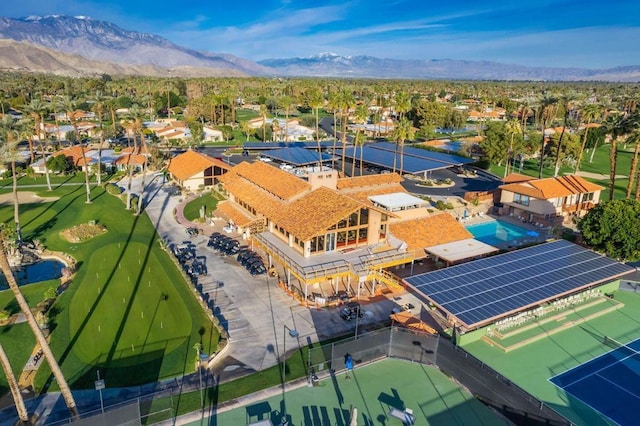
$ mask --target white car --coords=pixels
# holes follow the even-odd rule
[[[259,158],[258,156],[258,160],[264,162],[272,162],[272,159],[268,158],[269,157],[264,157],[260,156]]]

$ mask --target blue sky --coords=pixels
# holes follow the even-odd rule
[[[444,58],[495,61],[513,64],[597,68],[640,64],[640,1],[612,0],[606,2],[590,0],[538,0],[526,2],[516,0],[485,2],[466,0],[367,0],[325,1],[269,0],[219,1],[102,0],[98,1],[70,0],[20,0],[2,3],[0,15],[14,18],[32,15],[56,14],[89,16],[94,19],[110,21],[125,29],[157,34],[186,47],[220,53],[228,53],[251,60],[310,56],[323,52],[332,52],[342,55],[368,55],[384,58],[413,59],[440,59]]]

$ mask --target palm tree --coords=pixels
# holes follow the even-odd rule
[[[82,160],[84,164],[83,166],[85,178],[86,198],[86,203],[89,204],[91,203],[90,191],[89,172],[89,166],[85,152],[84,145],[81,140],[79,132],[75,115],[76,103],[74,100],[66,96],[61,99],[61,101],[63,108],[66,113],[68,119],[74,128],[74,132],[76,139],[79,143],[80,148],[81,150]]]
[[[22,424],[28,424],[29,419],[27,410],[15,376],[12,370],[11,365],[1,343],[0,344],[0,365],[1,365],[8,382],[9,386],[14,402],[19,419]]]
[[[333,152],[331,168],[335,168],[335,155],[337,140],[336,128],[337,124],[336,122],[337,118],[337,113],[339,109],[340,105],[340,93],[336,92],[330,92],[328,99],[328,108],[332,110],[333,118]]]
[[[0,268],[10,288],[36,339],[42,350],[44,355],[57,382],[64,400],[72,417],[76,418],[78,414],[75,401],[70,388],[54,355],[50,348],[49,344],[38,324],[26,300],[22,294],[18,286],[14,277],[6,255],[6,241],[0,229]]]
[[[590,126],[590,124],[600,116],[601,110],[600,106],[596,104],[586,104],[582,109],[580,116],[581,120],[584,124],[584,132],[582,136],[582,141],[579,153],[576,160],[576,166],[574,172],[576,174],[578,173],[588,138],[588,133]],[[595,145],[593,149],[595,153]]]
[[[544,158],[545,145],[546,139],[545,131],[547,124],[551,121],[552,113],[552,108],[557,101],[557,98],[551,95],[545,95],[539,100],[538,111],[538,115],[541,126],[541,144],[540,149],[539,170],[539,174],[538,178],[541,179],[543,170]]]
[[[561,100],[563,108],[563,125],[561,135],[560,135],[556,149],[556,159],[554,169],[554,177],[558,177],[557,176],[559,172],[563,138],[567,128],[569,116],[570,114],[571,104],[575,97],[575,94],[569,93],[561,96],[560,100]]]
[[[399,113],[399,119],[403,118],[405,114],[411,110],[411,99],[408,93],[404,92],[398,92],[395,97],[395,111]]]
[[[267,108],[265,104],[260,104],[260,112],[262,119],[262,134],[263,136],[262,141],[267,143],[266,138],[266,124]]]
[[[609,117],[605,123],[605,132],[611,135],[610,150],[609,156],[610,164],[610,174],[609,178],[610,182],[609,187],[609,201],[613,201],[614,195],[618,152],[617,151],[618,140],[620,136],[628,133],[630,121],[626,115],[622,115],[618,117]]]
[[[101,162],[102,150],[104,143],[104,134],[103,123],[102,119],[104,110],[104,105],[106,98],[101,91],[97,91],[93,98],[94,104],[94,108],[98,115],[98,119],[100,127],[100,142],[98,154],[97,184],[101,185],[102,164]]]
[[[396,149],[394,153],[394,171],[395,173],[395,168],[397,153],[397,149],[399,145],[400,148],[400,164],[399,173],[401,177],[403,173],[404,147],[405,140],[414,138],[415,134],[412,122],[404,117],[397,123],[395,128],[393,132],[393,137],[396,142]]]
[[[288,119],[290,111],[293,106],[295,102],[293,98],[289,96],[284,96],[280,99],[280,103],[284,109],[285,116],[284,135],[284,141],[287,142],[289,137],[288,128]]]
[[[640,153],[640,115],[636,113],[630,120],[630,126],[631,128],[628,136],[625,141],[625,144],[635,144],[634,152],[630,166],[630,170],[628,180],[625,197],[630,200],[631,196],[638,162],[638,157]],[[640,196],[636,186],[636,192],[635,197],[637,200]]]
[[[346,145],[347,141],[346,137],[347,135],[347,126],[350,108],[355,105],[355,98],[352,92],[346,89],[345,89],[340,93],[339,102],[341,113],[341,132],[342,154],[342,173],[344,176],[345,168]]]
[[[505,128],[506,132],[510,137],[510,144],[506,156],[504,176],[505,177],[508,175],[510,167],[510,162],[513,156],[513,151],[514,137],[521,133],[520,121],[513,119],[515,120],[511,120],[505,124]]]
[[[17,185],[17,179],[16,162],[22,160],[17,150],[18,138],[19,134],[18,125],[10,116],[6,115],[0,121],[0,142],[2,142],[0,146],[0,161],[6,164],[10,164],[12,172],[12,180],[13,182],[12,189],[14,205],[14,221],[16,228],[16,232],[18,243],[22,243],[22,238],[19,217],[19,203]]]
[[[356,131],[354,138],[354,146],[361,146],[360,171],[362,175],[362,154],[364,142],[364,138],[362,133],[360,125],[365,124],[367,119],[368,115],[369,102],[365,102],[367,103],[362,103],[356,106],[354,117],[354,122],[359,125]],[[356,151],[354,148],[354,154],[352,164],[352,168],[351,175],[352,177],[355,173]]]
[[[34,119],[34,131],[38,138],[38,140],[42,154],[43,164],[45,171],[46,180],[48,191],[52,191],[49,172],[46,162],[47,160],[43,141],[46,137],[46,133],[43,128],[44,122],[44,114],[47,110],[47,109],[43,102],[37,98],[33,98],[25,109]]]
[[[324,97],[322,93],[318,88],[315,88],[307,94],[307,102],[310,107],[314,110],[315,114],[315,135],[317,143],[317,147],[319,160],[318,165],[320,169],[322,166],[322,156],[320,140],[319,129],[319,109],[324,103]]]
[[[135,163],[136,157],[141,153],[145,159],[142,169],[142,173],[141,192],[140,192],[137,206],[136,215],[140,214],[143,202],[143,197],[145,189],[145,185],[147,164],[147,149],[145,136],[143,130],[144,111],[135,103],[129,110],[129,116],[133,121],[134,131],[134,142],[139,136],[140,140],[140,147],[135,147],[130,159],[130,164],[133,163],[133,167],[135,167]],[[138,135],[135,134],[137,130]]]

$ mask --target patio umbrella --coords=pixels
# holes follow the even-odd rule
[[[539,235],[539,233],[535,231],[532,230],[527,232],[527,235],[533,237],[538,237]]]

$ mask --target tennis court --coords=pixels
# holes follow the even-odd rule
[[[277,390],[271,395],[267,392],[258,393],[230,410],[212,413],[206,418],[188,423],[193,426],[202,424],[215,425],[280,424],[283,417],[287,418],[289,426],[299,426],[350,425],[351,408],[357,408],[357,425],[371,425],[402,426],[402,421],[392,415],[392,411],[403,412],[407,409],[412,410],[416,425],[445,425],[449,426],[482,425],[507,425],[506,420],[495,414],[436,368],[415,362],[387,358],[365,365],[355,365],[348,378],[343,372],[324,378],[314,387],[288,385],[284,394]]]
[[[630,425],[637,424],[637,408],[640,403],[640,340],[639,338],[624,346],[611,338],[605,337],[605,343],[616,348],[600,356],[549,379],[554,384],[608,418],[620,425]]]

